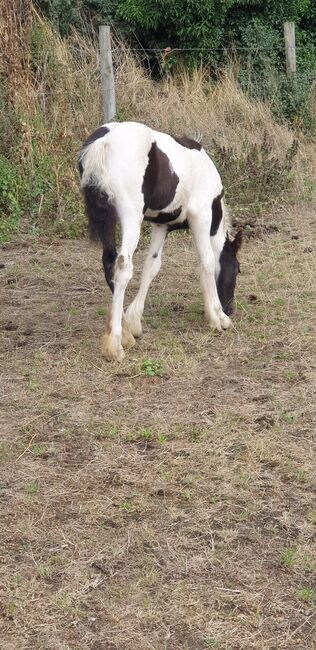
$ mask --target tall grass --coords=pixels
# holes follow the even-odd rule
[[[0,238],[8,239],[18,231],[72,237],[82,234],[85,228],[76,167],[76,154],[83,139],[103,120],[102,115],[97,44],[74,31],[68,39],[62,39],[35,11],[30,3],[24,3],[21,14],[21,0],[3,0],[0,16],[0,30],[7,35],[7,45],[0,61],[0,216]],[[261,102],[251,100],[242,92],[235,79],[233,67],[227,68],[216,85],[201,67],[190,74],[184,70],[159,82],[153,81],[125,45],[115,39],[113,51],[116,85],[117,119],[141,121],[157,129],[202,138],[204,145],[217,162],[224,179],[229,202],[234,205],[237,215],[265,214],[271,207],[271,200],[278,200],[292,189],[296,192],[303,160],[307,150],[302,137],[274,121],[268,106]],[[297,138],[301,144],[297,154]]]

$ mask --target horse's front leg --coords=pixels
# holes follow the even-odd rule
[[[132,277],[133,271],[132,257],[138,243],[140,232],[140,225],[141,221],[137,214],[130,213],[126,218],[120,218],[122,229],[122,244],[114,266],[114,277],[113,282],[114,286],[112,307],[110,313],[106,322],[105,331],[102,341],[102,346],[101,351],[103,356],[110,361],[114,360],[121,361],[125,356],[123,348],[127,349],[133,345],[135,341],[129,330],[127,323],[124,317],[123,307],[125,291],[128,283]]]
[[[231,324],[231,320],[223,311],[218,295],[215,276],[215,258],[211,243],[210,235],[211,217],[206,211],[203,216],[203,211],[198,214],[192,214],[189,221],[200,262],[200,277],[204,300],[206,319],[214,329],[220,331],[229,328]]]

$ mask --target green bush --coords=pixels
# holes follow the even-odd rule
[[[22,213],[22,207],[21,203],[25,188],[18,166],[8,159],[4,155],[0,154],[0,241],[6,241],[18,230]]]

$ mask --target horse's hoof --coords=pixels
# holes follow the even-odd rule
[[[122,322],[122,345],[125,350],[132,348],[135,344],[135,339],[133,335],[130,330],[129,326],[125,318],[126,317],[123,317]]]
[[[125,355],[124,350],[121,344],[116,342],[110,337],[108,335],[104,335],[102,340],[101,351],[102,356],[108,361],[119,361],[119,362],[123,360]]]
[[[131,305],[127,310],[125,314],[125,318],[127,322],[129,329],[132,335],[136,338],[140,337],[142,334],[142,330],[141,319],[137,313],[131,309]]]
[[[221,328],[224,330],[228,329],[232,324],[230,317],[223,313],[220,317],[220,320]]]

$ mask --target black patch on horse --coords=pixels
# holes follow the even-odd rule
[[[148,154],[148,164],[145,171],[142,186],[142,192],[144,196],[144,202],[143,215],[148,208],[154,210],[162,210],[171,203],[175,195],[177,186],[179,182],[179,178],[175,172],[171,170],[169,158],[164,152],[159,149],[156,142],[153,142],[150,150]]]
[[[224,195],[224,191],[223,189],[220,195],[219,195],[213,200],[212,205],[212,221],[211,226],[210,235],[213,236],[217,233],[219,226],[223,216],[223,213],[221,201]]]
[[[200,151],[202,149],[202,145],[196,141],[192,139],[185,137],[177,137],[173,136],[173,138],[176,142],[184,147],[185,147],[192,150],[193,149]]]
[[[102,138],[105,135],[109,132],[109,130],[106,126],[102,126],[97,129],[88,137],[84,143],[83,142],[82,148],[84,148],[88,146],[98,139]]]
[[[117,255],[115,237],[115,233],[117,218],[117,213],[115,207],[109,200],[107,193],[92,185],[86,185],[83,190],[85,202],[86,213],[88,217],[88,227],[91,240],[96,241],[100,241],[103,245],[103,253],[102,260],[106,281],[112,293],[114,292],[113,276],[114,274],[114,265]]]
[[[176,230],[187,230],[189,229],[189,225],[187,220],[183,220],[185,221],[179,223],[173,224],[168,225],[168,234],[173,231]]]
[[[180,207],[172,212],[169,213],[161,212],[155,217],[151,216],[146,216],[145,215],[144,220],[149,222],[152,223],[160,224],[161,225],[166,224],[177,219],[180,215],[182,210],[182,206],[180,206]]]
[[[80,158],[78,161],[78,169],[80,176],[81,179],[83,172],[83,166]]]

